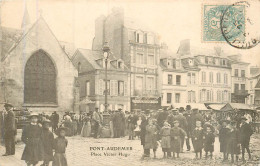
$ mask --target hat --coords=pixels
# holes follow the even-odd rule
[[[175,120],[174,123],[175,125],[175,123],[179,123],[179,121]]]
[[[118,108],[119,111],[123,110],[121,109],[123,108]]]
[[[38,118],[40,116],[36,113],[31,113],[33,114],[30,114],[29,118],[36,117]]]
[[[247,118],[243,116],[239,119],[243,120],[247,120]]]
[[[56,135],[59,135],[62,130],[66,132],[64,133],[68,132],[68,128],[66,127],[59,127],[55,132]]]
[[[192,111],[198,111],[198,108],[193,108]]]
[[[5,107],[12,107],[14,106],[9,103],[5,103],[4,106]]]

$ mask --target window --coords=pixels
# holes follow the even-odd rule
[[[119,69],[123,68],[123,64],[120,60],[118,63],[118,68],[121,68]]]
[[[223,66],[226,66],[226,61],[227,60],[223,59]]]
[[[146,90],[154,90],[154,77],[147,77],[147,84],[146,82],[147,85]]]
[[[196,80],[195,82],[195,73],[189,73],[187,74],[188,78],[187,77],[188,82],[186,83],[191,84],[195,84]]]
[[[110,95],[113,96],[117,96],[118,94],[118,81],[116,80],[110,80]]]
[[[226,74],[224,74],[224,84],[228,84],[228,75]]]
[[[148,55],[148,64],[153,65],[154,65],[154,55]]]
[[[168,84],[171,85],[172,85],[172,75],[170,74],[168,74]]]
[[[90,82],[88,81],[86,81],[85,88],[85,94],[86,96],[90,96]]]
[[[234,88],[234,92],[238,91],[239,89],[239,84],[235,84]]]
[[[24,102],[27,103],[57,103],[56,94],[56,70],[53,62],[49,57],[44,51],[40,50],[31,56],[28,60],[25,67],[24,80]]]
[[[167,104],[170,104],[172,100],[172,94],[171,93],[167,93]]]
[[[245,84],[241,84],[241,91],[245,91]]]
[[[209,82],[212,83],[213,83],[213,72],[210,72],[209,75]]]
[[[143,64],[144,60],[144,58],[143,54],[137,54],[136,61],[137,64]]]
[[[118,95],[120,96],[124,96],[124,81],[118,81]]]
[[[206,91],[207,90],[203,89],[200,91],[200,101],[202,101],[202,102],[206,100]]]
[[[238,69],[235,69],[235,76],[238,77]]]
[[[193,60],[190,59],[189,61],[189,65],[192,66],[193,66]]]
[[[206,72],[202,72],[202,80],[200,81],[205,82],[206,82]]]
[[[143,43],[144,40],[143,35],[143,34],[139,32],[137,33],[136,34],[136,42],[139,43]]]
[[[217,91],[217,102],[221,102],[221,91]]]
[[[188,103],[196,103],[195,92],[196,91],[188,91]]]
[[[176,85],[181,85],[181,76],[180,75],[176,75]]]
[[[205,63],[208,64],[208,57],[205,57]]]
[[[223,97],[223,101],[226,102],[228,101],[228,91],[225,90],[224,93]]]
[[[208,89],[207,92],[207,101],[211,101],[211,93]]]
[[[180,103],[180,93],[175,93],[175,103]]]
[[[253,87],[253,81],[250,81],[250,88],[252,91]]]
[[[217,83],[221,83],[221,74],[219,73],[217,73]]]
[[[245,77],[245,70],[241,70],[241,77]]]

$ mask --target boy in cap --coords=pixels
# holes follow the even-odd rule
[[[196,160],[198,157],[198,152],[200,155],[200,160],[202,156],[203,142],[203,128],[201,126],[201,121],[196,121],[196,126],[192,133],[192,139],[194,150],[196,154]]]
[[[27,166],[32,166],[30,165],[36,166],[38,162],[43,160],[44,151],[42,141],[42,129],[40,125],[38,123],[38,115],[36,114],[31,114],[30,118],[31,122],[29,125],[25,126],[25,127],[23,130],[21,140],[25,143],[25,147],[21,158],[23,161],[24,159],[27,164]]]
[[[172,127],[170,131],[171,141],[171,150],[173,153],[173,158],[175,158],[175,153],[177,153],[177,158],[179,158],[179,154],[181,150],[181,138],[184,137],[186,138],[186,133],[183,129],[179,127],[179,121],[175,120],[174,123],[173,129]]]
[[[171,144],[171,138],[170,134],[171,128],[170,124],[168,122],[164,122],[164,126],[162,127],[160,131],[161,139],[161,144],[162,150],[164,154],[164,158],[166,158],[166,153],[168,158],[169,156],[171,146],[170,142]]]
[[[68,141],[65,137],[66,133],[68,130],[68,128],[62,127],[61,127],[56,130],[56,134],[58,137],[54,139],[54,143],[53,145],[55,152],[53,161],[52,166],[67,166],[67,161],[66,154],[65,154],[68,143]]]
[[[227,128],[227,122],[229,121],[225,120],[222,120],[221,123],[222,124],[220,129],[219,132],[219,136],[220,148],[220,152],[224,153],[223,154],[223,161],[226,161],[228,158],[227,153],[227,149],[228,137],[227,137],[230,130],[231,129]]]
[[[145,141],[144,147],[145,153],[146,156],[144,157],[150,157],[150,149],[153,149],[154,154],[154,158],[156,158],[156,151],[158,146],[157,139],[158,130],[156,124],[155,126],[154,121],[153,119],[149,119],[148,121],[148,125],[146,126]]]
[[[208,152],[210,152],[210,157],[212,160],[214,148],[215,136],[213,133],[212,129],[209,125],[206,127],[206,131],[203,138],[204,138],[204,150],[206,154],[205,153],[206,160],[208,157]]]
[[[43,127],[42,134],[42,139],[44,151],[44,161],[42,165],[40,166],[49,166],[49,162],[53,160],[53,148],[54,136],[53,134],[49,129],[51,123],[52,122],[46,119],[41,123],[43,124],[42,129]]]
[[[240,153],[240,148],[239,131],[236,126],[236,121],[232,121],[229,126],[230,130],[227,135],[228,139],[228,141],[227,145],[228,145],[227,149],[227,153],[231,155],[231,160],[232,158],[231,162],[234,163],[234,155],[236,155],[236,162],[238,162],[238,156]]]

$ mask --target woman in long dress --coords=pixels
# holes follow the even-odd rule
[[[81,133],[82,138],[83,137],[90,137],[91,135],[91,121],[90,116],[88,113],[87,115],[84,119],[83,125]]]

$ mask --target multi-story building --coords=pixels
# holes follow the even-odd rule
[[[102,51],[96,51],[85,49],[77,49],[77,50],[72,58],[73,65],[78,69],[78,73],[79,77],[78,79],[80,90],[80,112],[86,112],[93,111],[95,107],[99,108],[103,112],[105,108],[105,60]],[[110,56],[108,60],[107,71],[107,90],[108,96],[107,100],[108,106],[108,110],[116,110],[121,107],[125,111],[130,111],[130,98],[129,94],[130,82],[130,73],[128,69],[124,64],[124,60],[114,58],[113,56]]]
[[[161,87],[163,96],[162,105],[173,105],[177,103],[225,103],[230,102],[231,98],[231,64],[229,59],[223,54],[219,48],[212,50],[204,50],[200,49],[198,50],[194,49],[190,50],[190,45],[189,40],[182,41],[177,53],[165,57],[165,51],[161,50],[161,53],[164,58],[161,58],[161,65],[162,74],[160,74],[162,81],[162,87]]]
[[[248,63],[241,61],[241,55],[231,55],[227,57],[231,60],[232,74],[231,78],[232,83],[232,87],[231,102],[234,103],[243,103],[247,102],[245,101],[248,95],[248,88],[246,85],[247,80],[249,75],[248,70],[249,63]]]
[[[160,94],[159,90],[158,71],[160,45],[159,44],[158,35],[142,25],[131,19],[125,17],[123,9],[119,8],[113,8],[112,13],[107,16],[108,17],[102,16],[96,19],[95,28],[95,37],[93,43],[92,50],[100,50],[105,42],[108,42],[112,53],[115,57],[123,60],[125,64],[131,71],[130,94],[132,98],[132,109],[136,109],[155,108],[160,105],[159,100]]]
[[[247,84],[246,85],[248,88],[248,95],[246,99],[246,104],[247,104],[254,107],[255,105],[255,100],[260,100],[260,98],[256,97],[256,93],[259,87],[257,86],[260,86],[260,82],[259,85],[257,85],[260,79],[260,68],[257,66],[251,66],[249,72],[250,75],[249,76],[247,80]],[[259,104],[257,105],[260,105],[260,101]],[[258,95],[259,96],[260,94]]]

